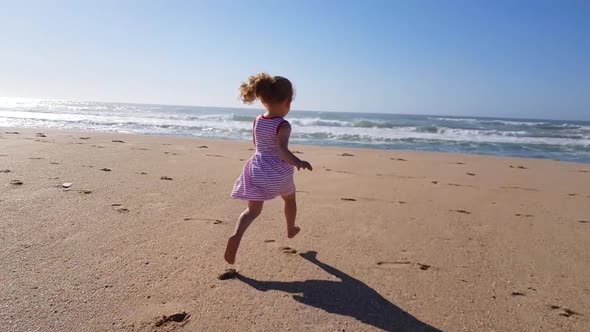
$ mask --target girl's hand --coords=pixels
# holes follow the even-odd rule
[[[310,163],[309,162],[300,160],[297,166],[297,169],[300,170],[300,168],[306,169],[312,171],[312,167]]]

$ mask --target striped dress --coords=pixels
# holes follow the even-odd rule
[[[293,166],[280,159],[277,143],[277,138],[279,127],[285,120],[279,117],[270,118],[260,115],[255,119],[253,127],[254,142],[256,147],[256,153],[246,162],[242,173],[235,182],[231,195],[232,198],[250,201],[261,201],[270,200],[278,196],[283,196],[295,193],[295,186],[293,178],[294,170]]]

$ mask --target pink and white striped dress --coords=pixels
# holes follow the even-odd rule
[[[261,114],[255,119],[253,127],[254,142],[256,147],[256,152],[246,163],[241,174],[236,181],[232,190],[231,197],[237,199],[251,201],[261,201],[270,200],[278,196],[283,196],[295,193],[295,186],[293,177],[294,171],[293,166],[280,159],[277,143],[277,138],[280,124],[287,121],[280,117],[268,118]]]

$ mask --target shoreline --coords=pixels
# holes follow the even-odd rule
[[[556,159],[513,156],[508,156],[493,154],[477,153],[455,152],[435,151],[404,149],[375,148],[344,145],[323,145],[300,143],[290,143],[290,146],[294,146],[316,148],[323,148],[335,150],[344,150],[348,149],[366,151],[418,154],[422,154],[445,155],[461,157],[462,156],[469,157],[498,158],[503,159],[547,161],[580,165],[582,167],[586,167],[590,166],[590,162],[580,162]],[[208,142],[206,141],[234,142],[241,144],[249,144],[251,140],[232,138],[198,137],[194,136],[168,135],[141,133],[113,132],[97,130],[58,129],[54,128],[7,127],[0,127],[0,135],[4,133],[13,131],[34,133],[39,132],[67,133],[74,134],[83,136],[88,133],[92,133],[98,136],[115,136],[120,135],[124,136],[151,137],[165,139],[172,139]]]
[[[223,260],[224,245],[245,205],[228,197],[232,187],[252,149],[252,142],[163,136],[28,128],[0,128],[0,285],[0,319],[7,331],[96,331],[292,330],[296,331],[373,330],[573,330],[590,330],[590,267],[583,263],[590,260],[590,164],[482,155],[299,145],[290,146],[313,164],[314,172],[295,172],[299,210],[297,223],[303,230],[293,240],[287,240],[281,201],[270,201],[244,237],[235,266],[241,276],[231,280],[216,279],[228,266]]]

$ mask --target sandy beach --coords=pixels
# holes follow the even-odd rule
[[[291,147],[314,166],[314,172],[296,172],[300,233],[295,239],[287,239],[281,201],[270,201],[244,238],[235,264],[239,277],[220,281],[217,276],[230,267],[223,259],[225,244],[245,204],[227,197],[253,147],[251,142],[32,129],[0,128],[0,331],[439,331],[590,331],[590,164],[487,156],[304,146]]]

